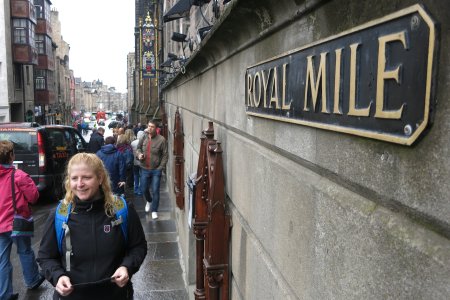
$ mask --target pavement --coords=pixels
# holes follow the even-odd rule
[[[140,269],[132,278],[135,293],[134,300],[185,300],[189,299],[183,276],[183,270],[180,263],[180,258],[177,229],[175,221],[175,214],[173,205],[169,198],[168,189],[165,178],[161,179],[161,190],[160,205],[158,214],[159,218],[152,221],[150,213],[144,213],[145,202],[141,196],[136,196],[132,193],[126,193],[126,197],[129,202],[133,202],[141,220],[146,237],[148,248],[148,253]],[[40,288],[30,291],[24,286],[19,259],[17,255],[15,246],[14,245],[11,254],[11,261],[13,265],[13,282],[14,292],[19,294],[19,299],[34,300],[52,299],[54,289],[49,282],[45,281]],[[33,208],[36,228],[35,236],[32,240],[33,248],[37,256],[38,249],[41,237],[41,229],[48,216],[50,208],[57,206],[55,203],[39,205]]]

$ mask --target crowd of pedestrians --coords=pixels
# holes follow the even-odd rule
[[[141,224],[132,203],[128,203],[125,198],[125,189],[130,189],[136,196],[142,196],[146,202],[145,212],[150,213],[153,220],[158,218],[160,179],[168,161],[167,142],[160,133],[157,122],[152,120],[148,124],[114,128],[112,136],[104,137],[105,131],[102,126],[93,131],[88,145],[87,152],[74,155],[68,162],[66,176],[64,183],[66,193],[56,209],[50,213],[44,229],[37,260],[31,245],[33,230],[20,232],[16,228],[16,218],[23,224],[33,223],[31,212],[28,205],[37,202],[39,194],[35,184],[28,174],[14,167],[14,147],[10,141],[0,141],[0,182],[5,191],[0,194],[0,300],[18,299],[18,294],[13,292],[12,281],[12,265],[10,261],[11,245],[16,244],[25,284],[30,289],[37,289],[46,278],[55,288],[53,299],[133,299],[133,288],[129,278],[138,271],[147,253],[147,245]]]
[[[120,195],[125,195],[125,189],[133,189],[134,194],[138,196],[143,196],[146,202],[145,211],[151,213],[152,219],[158,219],[160,181],[162,173],[166,166],[168,158],[167,147],[167,142],[160,132],[157,121],[151,120],[146,126],[139,123],[134,126],[131,125],[112,128],[113,135],[108,137],[104,138],[104,129],[101,127],[92,133],[88,148],[89,152],[97,154],[104,164],[108,171],[112,186],[113,193]]]

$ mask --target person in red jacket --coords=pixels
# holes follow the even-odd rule
[[[35,257],[34,251],[31,247],[31,237],[27,236],[23,236],[11,237],[14,212],[12,193],[12,176],[14,168],[13,164],[14,158],[14,150],[13,143],[9,141],[0,141],[0,185],[2,188],[0,195],[0,291],[0,299],[17,299],[19,294],[13,293],[12,278],[12,266],[10,261],[10,257],[12,242],[16,245],[22,267],[25,284],[30,289],[35,289],[39,287],[45,279],[39,272]],[[13,178],[15,194],[17,214],[27,219],[31,217],[31,212],[29,208],[29,203],[35,203],[38,199],[39,193],[35,184],[28,174],[17,168],[14,173],[14,178]]]

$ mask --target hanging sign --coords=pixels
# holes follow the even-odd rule
[[[156,67],[155,54],[154,56],[155,50],[155,30],[154,25],[150,22],[152,22],[149,13],[146,18],[146,22],[142,33],[143,51],[142,63],[143,75],[144,78],[154,78],[156,75]]]
[[[297,49],[247,68],[246,75],[246,113],[249,115],[367,137],[400,144],[412,145],[430,124],[430,113],[434,110],[433,88],[436,70],[437,35],[434,21],[419,4],[304,47]]]

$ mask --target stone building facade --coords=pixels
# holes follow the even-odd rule
[[[9,103],[14,96],[13,90],[12,61],[11,46],[11,42],[10,9],[10,5],[9,1],[5,1],[1,3],[0,12],[0,24],[3,24],[0,27],[0,49],[6,49],[0,52],[0,122],[5,122],[10,121],[10,116]]]
[[[226,5],[207,36],[186,62],[184,75],[180,72],[161,90],[169,128],[169,148],[173,148],[175,111],[180,112],[184,135],[184,178],[197,171],[201,132],[212,120],[215,130],[215,138],[222,143],[227,207],[232,219],[230,247],[230,299],[447,299],[450,294],[450,152],[449,94],[450,54],[450,4],[446,1],[423,0],[374,1],[272,0],[246,1],[232,0]],[[259,88],[248,72],[264,63],[293,58],[302,49],[314,51],[316,68],[323,50],[318,51],[316,47],[351,36],[383,43],[377,35],[377,24],[390,23],[394,15],[401,15],[410,8],[423,10],[434,25],[427,23],[418,13],[413,13],[405,28],[399,27],[396,47],[412,54],[415,47],[412,40],[401,41],[401,36],[422,26],[434,26],[436,34],[429,45],[435,45],[436,50],[431,53],[430,98],[430,112],[427,128],[411,146],[372,137],[381,135],[334,130],[338,123],[320,127],[318,123],[285,121],[290,115],[267,118],[248,113],[249,95]],[[189,225],[189,191],[185,188],[185,208],[176,210],[186,281],[193,291],[195,287],[195,237]],[[404,88],[409,93],[419,91],[417,86],[406,86],[409,64],[393,63],[404,58],[389,51],[386,64],[393,64],[386,70],[379,68],[376,78],[382,69],[390,85],[386,89]],[[383,56],[358,56],[353,52],[346,64],[354,63],[354,71],[357,64],[383,58]],[[172,154],[167,169],[169,186],[174,183],[174,159]],[[316,80],[316,99],[323,101],[317,74],[312,71],[311,80]],[[285,86],[280,83],[279,94],[269,93],[272,98],[280,97]],[[361,86],[355,91],[358,100],[365,95]],[[339,47],[329,49],[329,57],[339,52]],[[430,62],[419,58],[417,64],[425,65]],[[358,26],[376,30],[367,33]],[[394,79],[396,71],[405,77]],[[299,87],[308,83],[294,80]],[[409,103],[408,110],[420,109]],[[331,66],[322,70],[330,75]]]

